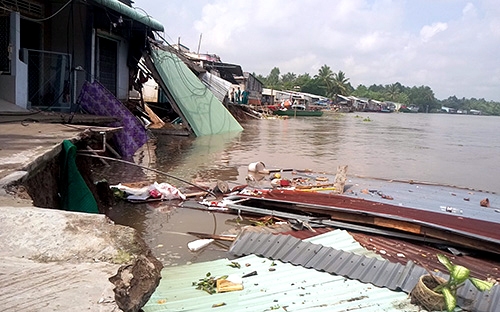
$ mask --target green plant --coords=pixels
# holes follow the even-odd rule
[[[192,285],[197,287],[195,288],[201,290],[205,291],[211,295],[216,293],[217,291],[217,280],[221,279],[222,280],[226,279],[229,276],[225,275],[217,278],[213,276],[212,276],[210,272],[206,273],[205,278],[199,279],[199,281],[197,282],[192,282]]]
[[[491,289],[494,284],[490,282],[471,277],[470,276],[470,270],[462,266],[453,264],[446,256],[442,254],[438,254],[437,257],[440,262],[444,265],[449,272],[449,278],[446,282],[439,285],[432,290],[443,295],[445,302],[446,309],[450,312],[454,310],[457,302],[456,297],[457,289],[464,285],[464,283],[468,280],[480,291],[486,291]]]

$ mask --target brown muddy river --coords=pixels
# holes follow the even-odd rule
[[[230,187],[246,183],[247,168],[250,163],[262,161],[268,169],[310,169],[317,172],[335,173],[338,165],[348,165],[348,174],[379,178],[421,181],[460,186],[500,193],[500,171],[498,163],[500,152],[500,121],[498,117],[437,114],[371,113],[353,114],[325,114],[321,117],[292,118],[287,120],[251,120],[242,124],[245,130],[240,133],[194,138],[159,136],[156,143],[136,161],[193,183],[209,186],[218,180],[226,181]],[[235,226],[234,215],[215,213],[180,207],[178,201],[144,204],[133,204],[121,202],[112,208],[110,216],[117,223],[131,226],[137,229],[164,265],[178,265],[227,257],[223,247],[213,244],[197,253],[188,251],[187,243],[196,239],[185,232],[220,233]],[[152,172],[113,162],[111,167],[95,170],[96,178],[105,178],[112,184],[142,180],[167,182],[181,189],[185,188],[187,184]]]

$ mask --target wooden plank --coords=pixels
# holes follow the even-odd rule
[[[374,225],[374,217],[362,214],[341,212],[330,212],[330,215],[331,219],[339,221],[343,221],[355,223],[362,224]]]
[[[384,218],[376,217],[374,219],[374,223],[375,225],[387,228],[395,229],[416,234],[421,234],[421,226],[418,225],[413,223],[402,221]]]
[[[237,238],[236,237],[228,236],[223,236],[212,234],[204,233],[192,232],[188,232],[186,233],[203,239],[212,239],[226,241],[233,241]]]

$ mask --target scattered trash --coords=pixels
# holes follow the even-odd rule
[[[193,252],[195,252],[200,250],[203,248],[204,248],[214,241],[214,239],[197,239],[199,240],[192,241],[187,244],[189,250]]]
[[[212,295],[213,294],[217,292],[217,281],[220,279],[225,279],[228,277],[227,275],[217,278],[213,276],[212,277],[210,272],[206,273],[205,278],[200,279],[198,282],[193,282],[192,285],[197,287],[195,288],[201,290],[202,290]]]
[[[226,207],[226,201],[222,200],[223,201],[211,200],[203,199],[203,201],[197,203],[206,206],[210,208],[209,210],[214,210],[225,211],[229,210]]]
[[[465,256],[469,254],[462,251],[452,247],[447,247],[448,251],[449,251],[455,256]]]
[[[144,186],[144,183],[133,184],[125,184],[111,185],[110,188],[115,191],[115,196],[123,198],[130,201],[146,201],[151,199],[160,200],[164,200],[181,199],[185,201],[186,197],[183,193],[173,186],[167,183],[160,183],[154,182],[153,184]]]
[[[215,193],[226,194],[230,192],[230,189],[227,183],[227,182],[219,180],[218,180],[216,185],[213,190],[214,192]]]
[[[480,206],[485,207],[490,207],[489,199],[487,198],[484,199],[480,201]]]
[[[378,194],[384,199],[392,200],[395,199],[391,196],[383,194]]]
[[[458,213],[463,214],[463,210],[459,209],[449,206],[440,206],[441,210],[447,212],[454,213]]]
[[[251,272],[246,274],[241,277],[243,278],[249,277],[257,275],[257,271],[253,271]]]
[[[234,268],[239,268],[237,269],[241,268],[241,266],[238,262],[234,261],[233,261],[229,264],[227,265]]]
[[[234,275],[231,275],[224,279],[221,279],[223,278],[217,280],[216,285],[217,283],[216,289],[218,293],[229,292],[234,291],[243,290],[242,278],[238,276]]]
[[[216,303],[212,305],[212,309],[213,308],[224,306],[227,304],[223,302],[220,303]]]
[[[253,162],[255,163],[250,163],[248,167],[248,171],[251,172],[264,173],[268,173],[268,172],[265,168],[265,164],[262,162]]]

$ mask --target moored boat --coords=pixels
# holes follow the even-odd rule
[[[316,110],[306,109],[305,106],[301,105],[292,105],[291,107],[287,109],[287,108],[275,110],[273,112],[274,115],[284,116],[288,116],[297,117],[302,116],[319,117],[323,115],[323,111],[321,110]]]

